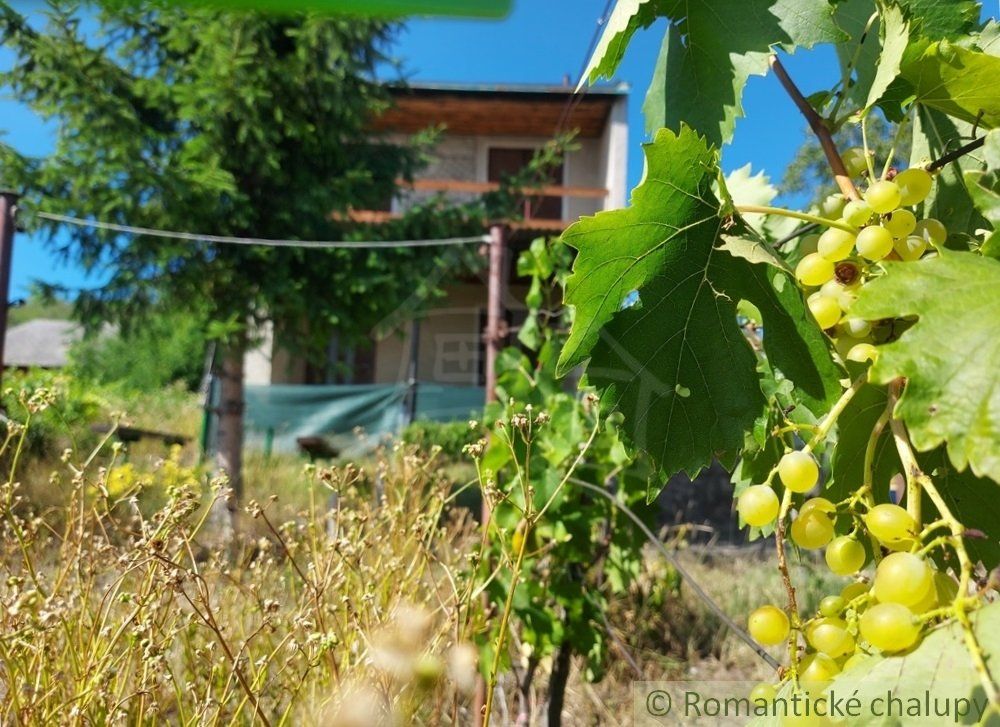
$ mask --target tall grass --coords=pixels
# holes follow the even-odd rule
[[[217,541],[209,525],[214,502],[225,494],[225,482],[190,478],[167,485],[163,505],[149,514],[140,505],[141,485],[121,490],[110,481],[122,451],[105,443],[93,452],[65,455],[60,475],[70,484],[62,507],[40,510],[21,495],[17,475],[32,417],[41,416],[52,400],[44,393],[21,399],[28,413],[24,424],[10,424],[0,453],[12,472],[0,491],[0,564],[4,577],[0,587],[0,723],[200,724],[374,724],[400,719],[431,723],[463,718],[469,706],[459,687],[468,687],[476,662],[458,639],[469,600],[463,559],[474,528],[466,517],[445,515],[451,484],[436,475],[433,464],[402,449],[383,452],[370,472],[353,466],[307,470],[302,477],[308,504],[292,518],[277,517],[274,501],[249,502],[241,515],[243,536],[228,544]]]

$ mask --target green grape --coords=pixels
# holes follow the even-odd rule
[[[847,311],[856,298],[856,291],[860,286],[859,282],[855,282],[848,285],[844,285],[835,277],[823,284],[818,292],[825,296],[836,300],[841,309]],[[841,262],[841,266],[845,265]]]
[[[884,219],[882,224],[891,234],[895,238],[904,238],[912,232],[913,232],[916,226],[916,218],[914,214],[908,210],[902,209],[897,209]]]
[[[929,590],[933,590],[933,572],[925,560],[914,554],[906,552],[895,552],[885,557],[877,567],[874,581],[873,592],[878,601],[884,603],[897,603],[907,606],[914,606],[923,600]]]
[[[829,219],[835,219],[841,215],[847,201],[843,195],[839,194],[830,194],[820,204],[820,212],[823,217]]]
[[[939,221],[933,218],[928,218],[917,222],[914,233],[922,238],[929,243],[936,245],[942,245],[946,241],[948,233],[946,227]]]
[[[847,360],[859,363],[869,361],[873,361],[878,357],[878,352],[875,346],[869,343],[858,343],[851,347],[846,356]]]
[[[914,261],[920,258],[927,249],[927,242],[923,237],[915,235],[911,235],[907,237],[894,240],[894,249],[899,257],[905,261]]]
[[[869,260],[875,261],[880,260],[890,253],[893,249],[893,236],[886,228],[873,225],[860,230],[856,239],[856,245],[859,255]]]
[[[870,585],[864,582],[856,581],[845,586],[842,590],[840,595],[848,604],[863,594],[868,593],[870,589]]]
[[[819,236],[817,249],[819,254],[827,259],[835,262],[849,257],[855,244],[855,234],[836,228],[831,227]]]
[[[810,454],[802,451],[793,451],[785,454],[778,464],[778,475],[783,485],[792,492],[801,493],[807,492],[815,486],[818,480],[819,471],[816,462]]]
[[[871,534],[884,544],[898,543],[912,540],[917,531],[916,523],[906,510],[897,505],[885,503],[874,506],[864,517],[865,524]]]
[[[813,511],[828,514],[832,517],[836,512],[836,505],[827,499],[822,497],[814,497],[805,501],[799,509],[800,515]]]
[[[825,330],[831,328],[837,324],[841,316],[841,310],[839,304],[835,299],[824,296],[819,293],[815,293],[808,298],[807,303],[811,313],[821,328]]]
[[[755,705],[759,703],[768,704],[772,702],[777,695],[777,691],[772,684],[764,683],[758,683],[751,691],[749,695],[750,702]]]
[[[811,691],[822,690],[841,670],[833,658],[823,653],[814,653],[806,656],[800,661],[798,676],[800,684],[807,690]]]
[[[838,616],[842,613],[846,606],[846,602],[843,597],[830,595],[823,598],[820,602],[819,607],[819,611],[823,616],[832,617]]]
[[[870,644],[881,651],[894,652],[909,648],[919,639],[920,628],[909,609],[899,603],[879,603],[865,611],[860,618],[859,628],[861,636]]]
[[[846,622],[839,618],[833,617],[825,617],[810,623],[806,630],[806,638],[810,645],[819,652],[823,653],[835,659],[853,652],[855,648],[855,640],[848,631]]]
[[[932,185],[932,177],[926,170],[919,168],[911,168],[897,174],[893,180],[900,189],[901,201],[901,206],[912,206],[920,203],[928,196]]]
[[[833,540],[828,546],[825,552],[825,559],[830,570],[838,575],[851,575],[861,570],[867,559],[864,547],[858,540],[849,536],[840,536]]]
[[[765,605],[751,613],[748,620],[748,630],[751,636],[759,643],[766,646],[773,646],[786,640],[790,630],[790,622],[785,612],[773,605]]]
[[[870,322],[861,318],[853,317],[845,317],[841,322],[841,330],[847,335],[853,338],[863,338],[871,332],[871,326]]]
[[[885,214],[891,212],[900,206],[901,195],[899,187],[893,182],[889,181],[877,181],[870,185],[865,193],[864,198],[873,211],[880,214]]]
[[[744,522],[755,527],[761,527],[774,521],[779,511],[779,499],[771,487],[764,485],[751,485],[738,498],[738,510]]]
[[[833,262],[816,253],[812,253],[803,257],[796,267],[795,274],[800,283],[806,286],[820,286],[834,277],[835,267]]]
[[[791,523],[791,536],[796,545],[804,549],[818,549],[827,545],[832,539],[834,535],[834,528],[832,520],[826,515],[816,510],[801,514]]]
[[[859,147],[854,147],[846,150],[842,155],[842,159],[849,176],[856,177],[862,174],[867,168],[867,158],[864,149]]]
[[[818,249],[818,242],[820,235],[816,234],[812,234],[801,237],[798,247],[799,253],[804,256],[809,254],[816,253]]]
[[[845,206],[842,215],[845,222],[854,227],[863,227],[870,219],[873,213],[871,207],[863,200],[849,201]]]

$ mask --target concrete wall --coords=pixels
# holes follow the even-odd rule
[[[417,376],[419,380],[454,385],[478,385],[482,318],[486,303],[486,285],[479,283],[464,283],[448,289],[446,296],[420,320],[418,363]],[[376,343],[375,366],[375,383],[392,383],[407,380],[412,326],[408,323],[384,335]],[[505,304],[512,310],[524,309],[523,302],[526,286],[511,286],[509,299]]]

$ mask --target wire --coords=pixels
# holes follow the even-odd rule
[[[163,230],[89,220],[70,216],[39,211],[34,214],[40,218],[56,222],[89,228],[107,230],[129,234],[212,243],[278,247],[366,249],[373,248],[389,248],[424,247],[469,244],[489,244],[492,238],[488,235],[434,239],[387,241],[321,241],[233,237]]]

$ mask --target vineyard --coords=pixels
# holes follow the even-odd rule
[[[457,426],[418,425],[355,461],[252,460],[240,484],[178,445],[162,457],[94,433],[93,411],[126,425],[130,403],[65,379],[21,375],[6,392],[0,499],[0,724],[514,725],[611,724],[891,725],[1000,723],[1000,130],[1000,23],[972,0],[616,0],[580,84],[613,78],[636,33],[665,31],[644,107],[650,141],[643,144],[644,172],[626,207],[579,218],[558,237],[536,239],[512,262],[527,288],[527,317],[495,359],[496,385],[481,415]],[[726,148],[741,131],[742,94],[752,76],[776,78],[787,102],[769,112],[794,116],[810,129],[822,180],[801,209],[779,207],[767,176],[723,171]],[[725,468],[744,544],[701,559],[689,527],[656,506],[668,479],[697,476],[712,467]],[[803,92],[783,61],[832,46],[837,53],[822,90]],[[701,707],[687,712],[696,683]]]

